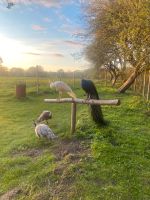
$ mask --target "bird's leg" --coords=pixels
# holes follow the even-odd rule
[[[59,92],[59,100],[60,100],[62,96],[62,92],[60,90]]]
[[[87,97],[86,98],[85,100],[90,100],[90,95],[88,94],[83,95]]]
[[[87,96],[87,100],[90,100],[91,99],[89,93]]]

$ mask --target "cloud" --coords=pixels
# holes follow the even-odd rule
[[[38,46],[40,46],[40,50],[47,49],[47,51],[53,51],[53,52],[61,49],[62,50],[66,50],[68,49],[73,50],[79,48],[77,49],[81,49],[85,47],[85,44],[83,42],[72,40],[63,40],[57,39],[59,40],[54,40],[50,41],[49,39],[49,41],[45,41]]]
[[[51,56],[61,58],[66,57],[62,54],[58,53],[53,53],[49,55]]]
[[[62,31],[71,35],[78,35],[85,34],[85,30],[81,27],[74,25],[74,26],[70,24],[71,25],[67,24],[63,24],[60,29],[60,31]]]
[[[67,17],[63,14],[62,14],[60,10],[56,10],[55,12],[58,18],[62,21],[64,22],[62,23],[67,23],[72,24],[72,21]]]
[[[23,52],[23,54],[27,55],[31,56],[29,55],[34,56],[48,56],[60,58],[66,57],[61,53],[49,53],[48,49],[47,51],[44,51],[40,53],[30,52],[31,51],[27,52]]]
[[[85,45],[84,44],[80,42],[69,40],[64,40],[63,42],[69,46],[77,47],[81,47]]]
[[[61,6],[61,1],[59,0],[37,0],[39,1],[35,0],[31,0],[35,3],[38,4],[40,4],[45,7],[49,7],[49,8],[53,7],[57,8]]]
[[[42,19],[44,20],[44,21],[49,23],[50,22],[52,21],[50,18],[46,17]]]
[[[41,56],[43,54],[31,52],[23,52],[23,54],[35,56]]]
[[[46,30],[46,28],[42,26],[34,24],[33,26],[32,24],[32,29],[36,31],[41,31]]]
[[[58,8],[65,4],[69,4],[73,2],[68,0],[61,1],[63,0],[11,0],[13,3],[18,4],[24,4],[26,5],[37,4],[41,5],[45,7],[52,8]]]

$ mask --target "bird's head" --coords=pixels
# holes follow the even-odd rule
[[[34,119],[33,122],[34,127],[36,127],[37,124]]]
[[[52,88],[52,90],[55,86],[54,82],[50,82],[50,88]]]
[[[50,120],[52,117],[52,112],[50,112],[49,114]]]

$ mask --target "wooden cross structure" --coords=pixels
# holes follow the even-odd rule
[[[69,98],[63,98],[61,99],[44,99],[44,102],[49,103],[71,103],[71,133],[73,134],[75,132],[76,124],[76,116],[77,104],[88,104],[95,105],[93,104],[98,105],[120,105],[120,100],[116,99],[112,100],[100,100],[90,99],[88,100],[76,98],[77,99]]]

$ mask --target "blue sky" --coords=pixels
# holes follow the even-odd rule
[[[80,69],[84,69],[88,67],[89,63],[83,58],[79,60],[73,55],[77,55],[81,53],[85,47],[86,42],[80,39],[81,38],[76,35],[85,33],[83,17],[83,11],[82,6],[84,2],[83,0],[10,0],[16,4],[10,9],[6,8],[7,4],[7,0],[0,0],[0,56],[3,60],[3,65],[10,67],[18,67],[27,68],[31,66],[39,65],[43,66],[45,70],[50,71],[56,71],[59,69],[64,69],[65,71],[69,71]]]

